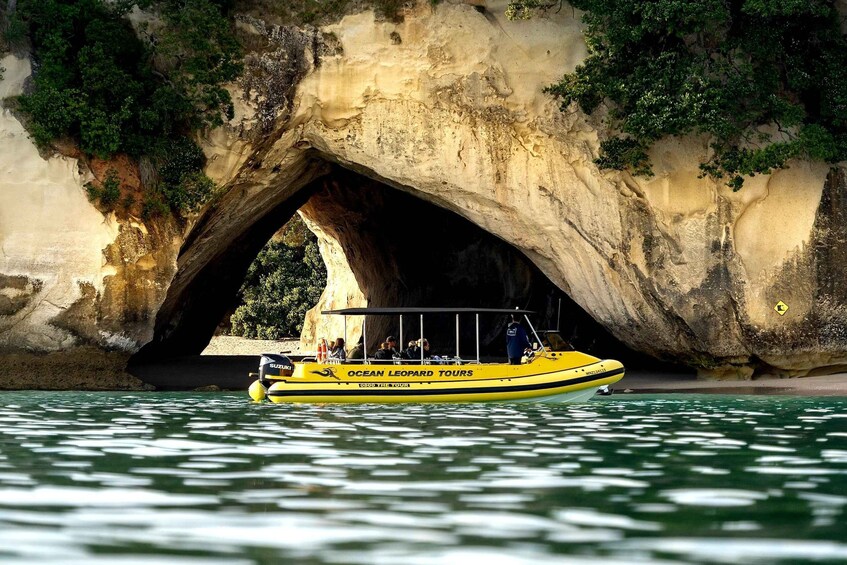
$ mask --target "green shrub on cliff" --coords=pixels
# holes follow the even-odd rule
[[[58,138],[73,138],[84,152],[106,159],[119,152],[138,158],[148,155],[166,168],[175,158],[170,151],[173,147],[194,147],[190,171],[183,167],[178,178],[169,178],[166,170],[157,188],[175,211],[191,211],[210,191],[210,181],[201,175],[205,159],[189,137],[199,128],[218,126],[233,115],[232,101],[222,85],[240,73],[240,50],[231,31],[231,25],[224,13],[230,2],[210,0],[151,0],[132,2],[125,0],[19,0],[16,16],[25,24],[35,59],[32,91],[20,97],[20,107],[29,117],[27,126],[34,140],[43,147]],[[144,28],[141,40],[125,16],[134,4],[158,11],[160,22]]]
[[[396,21],[402,19],[402,9],[411,3],[404,0],[288,0],[284,2],[276,0],[235,0],[234,4],[239,11],[256,16],[270,23],[285,25],[298,25],[309,24],[317,26],[338,21],[346,14],[354,10],[369,7],[373,9],[377,17],[388,20]],[[440,0],[428,0],[432,6],[436,5]]]
[[[301,332],[306,312],[316,304],[326,284],[326,269],[319,253],[315,236],[306,229],[299,217],[295,216],[285,227],[282,234],[274,237],[265,247],[250,267],[240,292],[240,304],[231,318],[231,334],[249,338],[274,339],[296,335]]]
[[[2,33],[0,33],[0,51],[4,51],[8,49],[14,50],[20,48],[25,45],[26,35],[26,27],[18,15],[15,13],[8,15],[4,13],[0,12],[0,26],[2,26]]]
[[[106,210],[113,210],[117,205],[121,197],[120,182],[117,170],[113,168],[107,171],[106,177],[98,187],[90,182],[85,185],[85,187],[90,201],[98,201]]]
[[[200,171],[206,162],[205,156],[197,144],[185,137],[161,142],[154,153],[159,175],[158,192],[173,210],[193,211],[203,204],[212,193],[214,189],[214,183]]]
[[[788,160],[796,157],[835,162],[847,159],[847,43],[839,28],[840,19],[832,0],[570,0],[573,7],[583,10],[589,56],[581,65],[546,90],[559,98],[564,111],[574,102],[588,114],[603,106],[614,136],[603,142],[597,163],[604,168],[629,169],[638,174],[652,174],[647,151],[654,142],[668,135],[705,134],[711,139],[712,157],[701,165],[702,174],[725,180],[733,189],[741,188],[745,177],[785,167]],[[521,19],[538,9],[552,8],[558,3],[539,0],[517,0],[510,3],[508,14]]]
[[[241,50],[232,29],[232,22],[225,16],[234,3],[229,0],[149,0],[136,3],[143,7],[150,5],[162,15],[165,25],[148,29],[154,48],[154,64],[156,71],[165,75],[172,90],[186,101],[186,121],[191,128],[217,127],[233,117],[234,110],[230,95],[223,85],[235,79],[242,71]]]

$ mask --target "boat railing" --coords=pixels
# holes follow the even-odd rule
[[[476,359],[449,358],[445,357],[425,359],[422,361],[418,359],[408,359],[398,358],[390,360],[382,360],[371,358],[365,359],[326,359],[325,364],[360,364],[383,365],[462,365],[472,363],[477,363]],[[303,358],[303,361],[316,361],[315,357]]]
[[[474,358],[468,359],[456,357],[448,358],[449,357],[428,358],[423,360],[415,359],[396,358],[391,360],[382,360],[371,358],[365,359],[344,359],[330,358],[324,361],[325,364],[357,364],[380,365],[380,366],[389,365],[417,366],[424,365],[456,365],[483,364],[483,362]],[[317,357],[312,356],[302,358],[302,362],[317,362]],[[531,363],[538,355],[538,351],[535,354],[527,358],[526,363]]]
[[[542,341],[527,315],[533,311],[519,309],[441,308],[347,308],[338,310],[323,310],[321,314],[339,314],[343,316],[344,325],[343,342],[348,344],[347,327],[347,315],[358,316],[363,316],[361,341],[365,346],[369,343],[367,329],[367,315],[399,315],[399,343],[404,344],[404,313],[419,313],[418,343],[426,343],[424,328],[424,313],[455,313],[455,356],[442,358],[425,358],[422,351],[419,359],[376,360],[365,354],[363,359],[344,359],[345,363],[379,364],[424,365],[440,364],[445,365],[459,365],[471,363],[481,364],[479,317],[480,313],[523,315],[537,344],[541,345]],[[475,358],[471,360],[462,359],[460,355],[460,313],[474,314],[475,336]],[[325,363],[340,362],[343,360],[326,359]],[[530,363],[534,360],[532,354],[525,362]]]

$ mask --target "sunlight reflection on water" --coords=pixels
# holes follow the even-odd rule
[[[0,559],[67,562],[118,559],[128,562],[273,562],[285,559],[317,563],[460,563],[485,559],[489,563],[571,563],[839,563],[847,560],[844,532],[847,510],[847,399],[691,396],[615,396],[582,405],[541,405],[277,406],[252,404],[238,394],[3,393],[0,409]]]

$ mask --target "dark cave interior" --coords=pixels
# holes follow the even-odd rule
[[[338,240],[356,279],[371,307],[445,307],[522,308],[537,312],[531,319],[536,329],[557,329],[579,351],[643,366],[658,362],[623,345],[567,296],[518,250],[452,211],[431,204],[404,191],[334,164],[327,175],[322,175],[280,203],[264,210],[232,236],[229,242],[165,303],[172,306],[160,311],[153,340],[136,355],[135,362],[201,354],[224,316],[231,312],[248,267],[271,236],[301,208],[306,217]],[[456,321],[454,316],[430,316],[425,321],[426,338],[445,354],[455,354]],[[507,316],[480,316],[480,337],[482,354],[501,356]],[[371,317],[367,317],[369,352],[374,350],[383,337],[400,333],[397,318]],[[460,319],[461,356],[473,357],[475,326],[472,315]],[[403,339],[419,338],[418,319],[409,317]],[[191,246],[204,244],[189,234],[180,254],[191,253]],[[201,218],[198,225],[212,220]]]

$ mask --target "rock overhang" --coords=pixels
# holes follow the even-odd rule
[[[707,145],[702,139],[669,140],[653,149],[657,175],[651,180],[598,170],[592,162],[605,132],[597,121],[576,111],[562,113],[541,88],[580,62],[586,51],[577,18],[568,13],[529,22],[505,22],[496,2],[483,14],[468,6],[443,3],[433,9],[423,2],[407,13],[402,23],[377,21],[371,13],[353,14],[320,32],[333,35],[341,48],[296,56],[290,48],[315,49],[313,44],[294,41],[278,55],[300,66],[279,104],[258,108],[258,91],[242,105],[234,123],[205,137],[209,173],[226,186],[226,193],[195,221],[186,234],[173,227],[158,243],[172,249],[152,260],[162,267],[144,311],[160,315],[159,329],[185,296],[186,281],[219,259],[214,254],[237,239],[237,221],[291,198],[326,170],[326,161],[339,163],[458,214],[511,245],[626,344],[657,356],[681,360],[716,373],[732,367],[794,375],[841,363],[847,349],[841,285],[845,263],[840,256],[843,170],[797,162],[786,172],[760,177],[738,194],[698,176],[697,165]],[[129,287],[139,272],[109,265],[88,269],[95,288],[109,277],[116,289]],[[121,320],[138,319],[137,335],[142,341],[154,331],[152,319],[122,311],[121,301],[113,301],[112,327],[120,327]],[[783,317],[772,308],[779,299],[791,305]],[[105,263],[119,263],[121,252]]]

